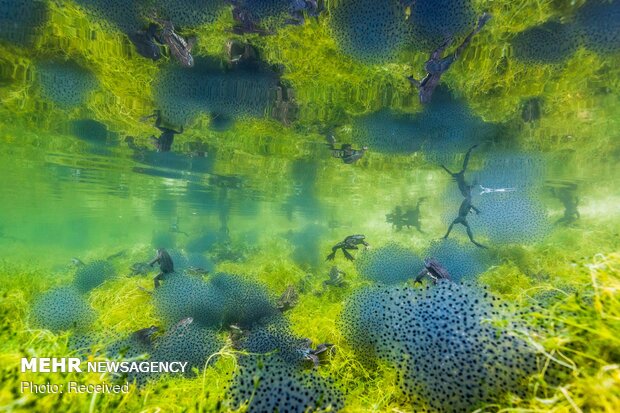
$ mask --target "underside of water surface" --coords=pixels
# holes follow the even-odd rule
[[[620,1],[480,0],[139,0],[0,0],[0,325],[0,410],[14,412],[148,411],[351,412],[618,412],[620,403]],[[187,362],[184,374],[38,373],[20,371],[22,358],[77,357],[84,361]],[[34,392],[22,384],[129,384],[127,393]],[[436,88],[431,75],[442,67]]]

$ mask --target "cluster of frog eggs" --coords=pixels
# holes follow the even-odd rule
[[[464,152],[471,146],[476,143],[491,139],[498,129],[494,124],[487,123],[474,115],[464,102],[456,99],[446,90],[440,87],[436,90],[433,100],[421,113],[414,115],[400,114],[385,109],[356,118],[353,122],[353,133],[359,145],[365,145],[379,152],[407,154],[422,150],[428,159],[437,162],[444,162],[453,158],[456,154]]]
[[[333,379],[323,377],[313,371],[303,371],[272,355],[244,357],[239,363],[239,371],[232,380],[229,396],[233,408],[243,407],[246,402],[248,411],[255,412],[295,412],[318,411],[338,411],[344,407],[344,398],[334,385]]]
[[[395,243],[391,242],[381,247],[364,251],[355,261],[355,265],[358,272],[363,278],[382,284],[395,284],[405,282],[413,277],[422,269],[423,265],[422,259],[414,252]]]
[[[47,18],[47,10],[46,3],[42,1],[22,0],[0,0],[0,40],[15,44],[22,46],[29,46],[33,41],[36,30],[42,26]]]
[[[109,25],[126,33],[130,33],[141,29],[149,16],[156,15],[160,18],[170,20],[174,25],[181,26],[185,28],[197,26],[215,21],[219,16],[226,3],[222,0],[197,1],[193,0],[172,0],[138,1],[126,2],[122,0],[76,0],[76,3],[88,13],[94,15],[101,23]]]
[[[338,2],[331,12],[330,26],[335,39],[343,52],[364,63],[385,63],[393,60],[405,47],[410,45],[420,50],[433,50],[439,46],[449,37],[460,38],[473,29],[475,21],[475,14],[471,0],[449,0],[419,1],[411,2],[410,12],[408,16],[401,0],[343,0]]]
[[[473,170],[473,157],[466,173],[466,180],[474,185],[472,189],[472,204],[480,210],[480,214],[470,213],[467,219],[472,229],[475,239],[481,242],[484,237],[495,244],[511,244],[515,243],[530,244],[540,241],[549,233],[550,225],[546,209],[540,200],[546,172],[544,159],[530,153],[498,151],[487,155],[480,170]],[[444,203],[453,207],[442,210],[442,220],[447,227],[458,216],[458,208],[463,198],[457,187],[453,185],[448,187],[444,195]],[[461,225],[455,225],[451,237],[465,232]],[[481,193],[483,188],[493,189],[505,189],[509,192]],[[453,166],[453,161],[445,165],[452,170],[460,170],[460,164]]]
[[[47,100],[52,102],[60,108],[65,109],[70,109],[85,104],[89,93],[94,90],[97,85],[97,79],[93,73],[74,62],[70,61],[63,62],[53,61],[42,61],[36,65],[37,76],[41,95]]]
[[[154,89],[157,105],[162,111],[162,115],[168,120],[176,124],[185,124],[201,113],[208,112],[214,117],[234,118],[242,115],[259,117],[264,115],[268,109],[274,97],[274,90],[278,82],[278,78],[276,74],[266,69],[258,71],[248,71],[242,68],[226,72],[220,67],[219,63],[205,59],[196,59],[195,66],[189,70],[176,67],[165,70],[161,75]]]
[[[599,0],[591,0],[576,11],[573,21],[567,23],[551,20],[528,29],[516,35],[512,40],[512,44],[516,58],[523,61],[533,63],[558,63],[567,59],[582,45],[588,49],[602,54],[613,53],[620,51],[620,1],[615,0],[610,2]]]
[[[526,379],[536,371],[536,354],[526,343],[506,330],[494,327],[488,319],[502,319],[504,310],[486,293],[462,284],[440,281],[437,285],[423,290],[405,287],[370,287],[356,293],[346,302],[339,323],[350,346],[360,353],[360,359],[367,364],[382,359],[397,368],[397,379],[401,389],[413,402],[417,411],[459,412],[469,410],[480,403],[491,402],[507,391],[518,392]]]
[[[81,329],[87,327],[95,318],[94,310],[89,305],[84,295],[104,282],[116,276],[115,269],[106,261],[94,261],[79,268],[76,273],[72,285],[56,288],[42,294],[33,303],[32,311],[34,324],[38,326],[55,332],[72,329]]]

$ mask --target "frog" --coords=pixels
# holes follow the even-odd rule
[[[455,224],[460,224],[464,226],[470,241],[475,245],[480,248],[488,249],[488,247],[474,240],[473,233],[469,224],[467,218],[470,212],[473,211],[477,214],[480,214],[480,210],[475,207],[472,203],[472,199],[471,190],[474,185],[469,185],[467,195],[463,200],[459,208],[458,215],[452,222],[443,238],[447,239],[451,232]]]
[[[133,263],[130,267],[130,276],[143,275],[144,275],[148,274],[150,270],[150,266],[148,262],[135,262],[137,263]]]
[[[392,224],[392,228],[396,228],[396,231],[401,231],[405,226],[407,229],[414,227],[422,234],[426,234],[421,228],[421,224],[419,219],[421,203],[427,198],[425,197],[419,198],[415,207],[413,208],[408,208],[404,213],[402,207],[398,206],[394,208],[393,212],[386,214],[386,222]]]
[[[168,274],[174,273],[174,265],[172,259],[167,251],[163,248],[157,249],[157,256],[147,264],[152,267],[155,263],[159,264],[160,268],[160,272],[155,276],[154,281],[154,287],[157,289],[160,285],[161,280]]]
[[[240,35],[249,34],[257,34],[262,36],[274,33],[273,32],[260,27],[260,19],[245,7],[244,0],[229,0],[233,6],[232,15],[235,24],[233,28],[233,32]]]
[[[345,272],[340,270],[337,266],[332,266],[328,274],[329,278],[328,280],[323,281],[323,289],[327,288],[328,286],[341,287],[345,287],[348,283],[344,280]]]
[[[450,275],[448,271],[438,260],[433,257],[428,257],[424,259],[424,268],[420,271],[415,279],[415,283],[421,283],[422,279],[427,276],[431,279],[432,283],[436,285],[439,280],[446,280],[451,281]]]
[[[358,245],[362,244],[366,247],[370,246],[365,240],[365,235],[357,234],[348,236],[342,241],[338,243],[332,247],[332,252],[327,256],[326,260],[330,261],[334,259],[335,255],[338,250],[342,250],[344,255],[347,260],[352,261],[355,259],[347,250],[352,249],[359,250]]]
[[[184,130],[182,126],[178,131],[174,129],[169,128],[162,126],[163,122],[162,114],[160,110],[155,110],[152,115],[143,116],[140,121],[144,121],[154,117],[156,118],[155,124],[154,126],[162,132],[159,138],[152,136],[150,138],[151,143],[155,146],[157,152],[169,152],[171,148],[174,141],[174,136],[178,134],[182,134]]]
[[[289,285],[283,293],[277,300],[276,307],[282,312],[284,312],[291,309],[297,305],[299,297],[297,291],[293,285]]]
[[[196,42],[196,37],[191,37],[186,40],[174,31],[175,29],[171,21],[155,19],[161,26],[160,34],[157,38],[159,43],[167,45],[170,51],[170,54],[184,67],[194,67],[194,60],[191,54],[192,49]]]
[[[248,43],[244,43],[237,40],[232,40],[228,39],[225,44],[225,48],[228,65],[232,68],[257,68],[260,62],[257,49]]]
[[[312,363],[313,368],[318,368],[326,355],[333,355],[335,348],[333,344],[327,343],[322,343],[318,345],[314,348],[312,348],[312,342],[309,338],[302,341],[302,347],[297,350],[302,357],[303,361]]]
[[[578,209],[579,202],[579,198],[577,194],[578,187],[577,183],[571,182],[561,182],[560,187],[554,186],[551,187],[551,195],[562,203],[564,210],[563,216],[555,222],[555,225],[561,224],[566,225],[571,225],[580,218],[580,213]]]
[[[407,77],[407,80],[418,89],[420,103],[426,104],[431,102],[433,93],[439,84],[441,77],[451,66],[458,58],[469,44],[474,36],[480,31],[491,17],[489,13],[483,13],[479,19],[477,25],[457,48],[453,54],[446,57],[443,57],[445,51],[452,43],[454,39],[449,37],[436,49],[431,53],[429,58],[425,63],[424,70],[428,73],[421,81],[416,79],[412,76]]]
[[[318,0],[292,0],[289,7],[289,11],[291,18],[286,21],[287,24],[296,25],[303,25],[305,22],[304,11],[309,16],[313,17],[317,17],[322,10],[323,6]]]
[[[335,146],[336,142],[334,135],[329,134],[326,139],[328,148],[331,152],[332,157],[342,160],[344,164],[352,164],[356,162],[363,157],[363,156],[368,149],[368,147],[364,146],[360,149],[353,149],[352,144],[342,144],[339,149]]]
[[[158,332],[160,328],[154,325],[149,326],[151,327],[144,328],[136,331],[131,334],[131,337],[140,343],[148,346],[152,344],[153,340],[153,335]]]
[[[151,23],[146,30],[136,31],[128,34],[129,39],[134,45],[138,54],[149,59],[156,61],[162,57],[160,47],[158,44],[158,37],[157,33],[158,27],[155,23]]]

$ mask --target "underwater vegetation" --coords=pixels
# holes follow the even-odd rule
[[[126,33],[128,33],[139,30],[143,24],[147,14],[147,8],[148,2],[143,0],[127,2],[122,0],[76,0],[76,3],[90,13],[97,17],[99,22],[108,24]]]
[[[94,321],[95,313],[79,290],[73,287],[68,286],[53,289],[42,294],[33,301],[32,306],[32,315],[34,324],[43,328],[49,329],[54,332],[59,332],[65,330],[86,328]]]
[[[85,104],[89,93],[94,90],[97,85],[96,77],[89,71],[76,63],[71,61],[62,62],[56,61],[42,61],[37,66],[38,79],[42,96],[63,109],[70,109]]]
[[[501,308],[488,294],[474,287],[443,281],[436,285],[422,290],[405,287],[369,287],[355,293],[346,303],[340,321],[349,345],[383,360],[398,368],[397,380],[404,393],[410,397],[415,408],[430,408],[434,411],[447,412],[458,412],[468,410],[482,402],[491,402],[505,392],[517,392],[527,377],[536,371],[536,355],[534,349],[508,329],[497,328],[485,321],[492,317],[506,317]]]
[[[356,268],[359,274],[364,278],[377,283],[388,285],[402,283],[415,277],[422,268],[423,264],[422,259],[414,252],[402,246],[395,243],[389,243],[383,246],[364,251],[355,261]]]
[[[36,37],[36,30],[44,24],[48,15],[46,3],[44,1],[30,0],[2,0],[0,3],[0,41],[6,42],[22,46],[28,46],[33,43]]]

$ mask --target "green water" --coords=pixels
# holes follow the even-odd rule
[[[182,254],[197,253],[214,265],[214,272],[234,273],[263,284],[275,300],[290,284],[300,291],[299,304],[286,315],[297,335],[338,346],[331,364],[319,368],[345,392],[345,411],[421,411],[401,392],[387,363],[367,369],[338,326],[343,304],[359,289],[374,284],[357,261],[394,243],[415,254],[419,266],[409,276],[408,286],[433,246],[440,243],[462,200],[453,180],[440,165],[459,171],[467,147],[476,142],[465,176],[481,215],[469,214],[475,239],[488,247],[482,269],[463,278],[488,290],[518,310],[537,306],[526,321],[541,354],[566,361],[574,370],[560,374],[559,384],[544,377],[530,381],[529,394],[519,399],[500,398],[486,410],[615,412],[620,404],[618,366],[618,268],[620,245],[620,61],[618,52],[597,52],[580,43],[571,54],[555,64],[520,62],[511,43],[516,34],[552,19],[570,23],[584,1],[513,1],[473,2],[475,10],[487,10],[494,16],[440,81],[467,116],[452,124],[449,112],[432,121],[450,126],[436,131],[426,117],[443,108],[423,105],[405,76],[421,74],[428,52],[404,49],[388,62],[369,64],[347,54],[333,32],[332,12],[340,3],[328,0],[326,12],[300,26],[282,25],[270,36],[232,34],[231,6],[224,6],[211,21],[181,31],[199,39],[193,52],[198,68],[208,58],[227,68],[225,42],[230,38],[251,43],[280,86],[294,92],[297,115],[286,122],[274,115],[276,87],[270,85],[268,102],[252,114],[242,114],[224,131],[213,126],[218,115],[205,109],[183,124],[169,152],[158,152],[148,138],[161,133],[141,117],[158,108],[160,80],[180,65],[167,55],[156,63],[139,55],[122,31],[72,1],[44,1],[47,13],[26,44],[0,36],[0,235],[3,330],[0,410],[14,411],[130,411],[163,409],[228,410],[226,379],[238,370],[227,326],[217,331],[224,345],[219,363],[203,372],[213,386],[206,392],[201,378],[173,380],[180,392],[171,394],[161,382],[151,384],[153,399],[136,390],[126,398],[94,400],[79,396],[73,406],[61,398],[21,399],[12,388],[18,379],[13,370],[21,356],[71,354],[64,335],[34,324],[30,304],[48,289],[71,283],[76,270],[71,258],[88,262],[109,257],[117,276],[84,297],[98,314],[89,331],[126,333],[162,322],[148,295],[156,271],[140,277],[130,276],[132,263],[149,261],[161,247]],[[81,103],[66,107],[44,95],[42,62],[78,62],[96,81]],[[349,165],[332,156],[325,142],[329,134],[357,148],[372,141],[362,159]],[[427,120],[410,122],[410,141],[430,136],[430,141],[408,151],[386,144],[401,127],[397,116]],[[348,262],[339,250],[333,263],[325,259],[335,245],[351,234],[363,234],[370,245],[351,251],[357,260]],[[385,217],[398,207],[407,210],[419,204],[419,226],[397,228]],[[397,114],[386,127],[379,125],[369,138],[359,122],[386,108]],[[565,208],[556,191],[571,188],[579,215],[563,223]],[[333,264],[345,272],[346,287],[324,287]],[[465,249],[472,248],[463,225],[456,225],[449,237]],[[522,109],[532,97],[541,101],[540,116],[529,120]],[[226,105],[243,106],[243,87],[236,96],[225,95]],[[106,132],[91,126],[74,127],[81,120],[96,121]],[[202,236],[211,239],[209,246],[194,247]],[[482,193],[480,185],[509,193]],[[435,142],[448,142],[439,150],[429,150]],[[384,263],[387,272],[394,265],[389,256]],[[515,163],[503,163],[512,156],[523,157]],[[12,7],[0,0],[0,11]],[[463,140],[449,140],[463,131]]]

